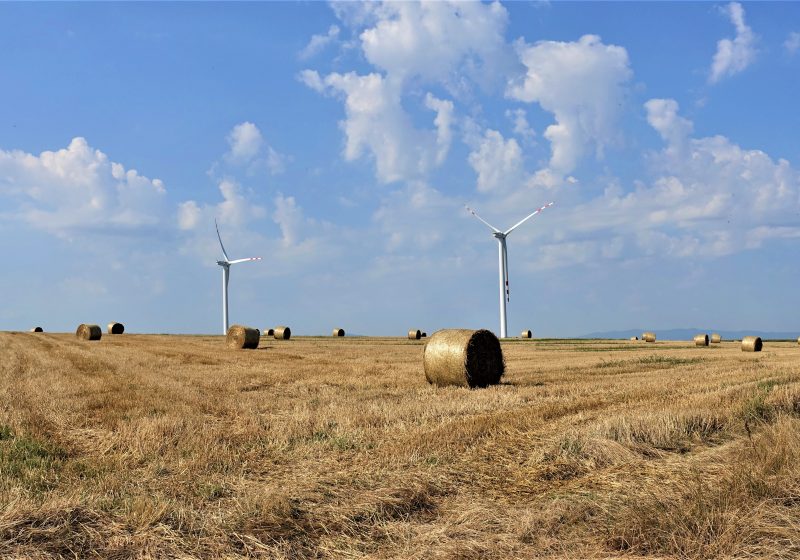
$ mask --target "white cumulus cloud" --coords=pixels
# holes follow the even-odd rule
[[[723,9],[735,27],[736,35],[733,40],[725,38],[718,41],[716,53],[713,58],[709,80],[713,84],[718,82],[723,78],[732,76],[744,70],[756,59],[756,37],[750,27],[746,25],[744,10],[739,2],[732,2]]]
[[[524,181],[523,157],[522,150],[516,140],[512,138],[506,140],[500,132],[487,128],[482,138],[473,141],[474,149],[468,156],[469,163],[477,175],[477,187],[479,191],[485,192],[501,190],[508,190],[520,187]]]
[[[331,25],[326,34],[317,34],[313,35],[309,42],[300,52],[297,56],[302,60],[306,60],[311,58],[323,50],[330,44],[338,39],[340,31],[339,27],[335,25]]]
[[[788,54],[791,56],[795,55],[800,49],[800,32],[790,32],[788,36],[783,45]]]

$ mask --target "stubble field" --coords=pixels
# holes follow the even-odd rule
[[[67,334],[0,333],[0,556],[31,558],[541,558],[797,558],[800,554],[800,347],[795,343],[768,343],[760,354],[743,354],[735,342],[696,349],[690,342],[566,341],[504,341],[507,372],[502,385],[482,390],[428,386],[422,368],[423,343],[398,339],[352,338],[301,338],[288,341],[263,340],[256,351],[227,350],[221,337],[106,335],[98,342],[82,342]]]

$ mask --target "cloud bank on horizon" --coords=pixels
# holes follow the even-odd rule
[[[194,324],[183,329],[179,319],[162,322],[169,331],[216,331],[216,240],[209,225],[216,218],[240,254],[261,253],[266,263],[241,274],[241,307],[255,318],[278,315],[305,325],[349,314],[357,332],[389,332],[421,316],[438,328],[454,321],[494,326],[496,313],[492,245],[460,210],[465,200],[502,225],[553,199],[558,209],[521,229],[510,244],[512,281],[539,288],[515,290],[509,313],[512,326],[536,316],[534,330],[557,335],[629,327],[636,316],[651,321],[677,321],[669,304],[637,293],[619,299],[628,310],[602,323],[623,277],[640,284],[662,268],[701,286],[722,260],[745,283],[759,280],[748,258],[758,248],[777,259],[796,254],[791,241],[800,238],[800,170],[790,160],[800,154],[796,140],[773,154],[739,134],[736,139],[710,128],[721,119],[775,119],[768,96],[744,109],[725,90],[743,88],[742,99],[755,99],[747,77],[779,52],[797,75],[797,32],[751,29],[744,6],[734,1],[704,15],[732,25],[734,36],[703,36],[692,60],[680,60],[685,81],[671,90],[669,83],[647,84],[653,71],[639,67],[644,44],[605,25],[595,33],[519,34],[529,16],[519,5],[473,2],[331,3],[317,30],[296,30],[294,55],[270,72],[283,75],[282,87],[315,108],[312,122],[285,98],[285,112],[295,115],[296,127],[264,126],[272,107],[263,107],[228,123],[225,132],[207,140],[217,154],[184,160],[206,179],[203,187],[173,184],[148,168],[134,169],[119,150],[112,157],[79,129],[65,147],[43,146],[37,153],[10,144],[14,136],[0,135],[0,195],[7,231],[32,232],[33,250],[46,253],[63,244],[63,253],[89,261],[83,272],[65,263],[53,296],[87,302],[84,287],[99,282],[97,308],[140,289],[156,311],[139,311],[144,330],[155,330],[161,314],[187,315]],[[688,311],[739,327],[753,309],[746,306],[737,314],[718,301]],[[204,303],[165,304],[193,276],[210,276],[199,284]],[[33,295],[23,294],[18,307],[0,315],[0,329],[28,319]],[[290,297],[258,299],[267,284],[291,286]],[[785,328],[792,319],[777,310],[758,320]],[[544,291],[555,299],[581,293],[563,306],[538,304]],[[537,17],[558,20],[559,5],[538,8]],[[674,298],[688,285],[658,285]],[[763,80],[773,87],[782,77],[774,68]],[[26,290],[12,274],[5,289]],[[313,145],[313,137],[324,132],[333,141]],[[596,285],[585,275],[603,267]],[[597,305],[597,317],[582,312],[586,305]],[[717,95],[733,105],[715,108]],[[138,305],[115,303],[122,312]],[[43,271],[31,263],[29,276]]]

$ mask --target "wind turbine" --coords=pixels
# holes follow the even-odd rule
[[[500,338],[507,338],[506,302],[510,300],[510,294],[508,278],[508,265],[506,239],[511,232],[528,220],[554,204],[554,202],[551,202],[536,210],[524,218],[504,232],[496,228],[483,219],[472,209],[467,206],[465,206],[469,212],[493,231],[493,236],[498,240],[499,258],[500,307]]]
[[[222,286],[223,290],[223,334],[227,334],[229,325],[228,314],[228,287],[231,265],[232,265],[244,262],[261,260],[261,257],[255,257],[231,260],[229,258],[226,252],[220,236],[218,225],[215,219],[215,225],[222,252],[225,260],[217,261],[217,264],[223,268],[223,282]]]

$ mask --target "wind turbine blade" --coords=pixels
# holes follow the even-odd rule
[[[536,210],[517,223],[507,230],[504,234],[507,235],[515,229],[534,216],[541,212],[545,209],[552,206],[555,202],[551,202]]]
[[[252,257],[250,258],[245,258],[228,261],[229,264],[234,264],[251,261],[258,261],[263,259],[260,257]]]
[[[223,244],[221,238],[218,227],[218,225],[215,218],[215,226],[219,241],[225,260],[229,262],[230,260],[226,252]]]
[[[500,233],[500,230],[499,230],[490,224],[478,215],[474,210],[469,207],[465,205],[465,208],[475,217],[486,225],[496,233]]]

